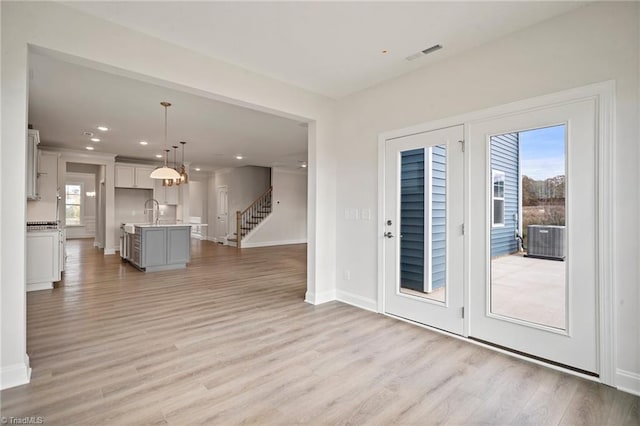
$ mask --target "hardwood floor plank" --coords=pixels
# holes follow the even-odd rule
[[[3,416],[44,416],[46,424],[72,425],[103,424],[275,424],[478,424],[587,424],[638,425],[638,397],[513,358],[385,316],[333,301],[316,307],[304,302],[306,274],[306,246],[300,245],[238,250],[204,241],[192,242],[192,261],[186,269],[144,274],[114,256],[104,256],[86,240],[70,240],[64,280],[56,288],[27,294],[28,350],[33,368],[32,383],[0,392],[0,409]]]

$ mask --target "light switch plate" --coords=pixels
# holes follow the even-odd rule
[[[358,220],[359,214],[359,210],[355,208],[346,208],[345,211],[345,219],[348,220]]]

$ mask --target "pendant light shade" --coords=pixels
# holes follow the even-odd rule
[[[157,168],[151,173],[150,178],[155,179],[171,179],[171,180],[180,178],[180,174],[174,169],[168,167],[167,163],[169,150],[167,149],[165,152],[165,161],[164,166]]]
[[[174,169],[168,167],[168,155],[169,151],[167,148],[165,151],[165,156],[164,165],[156,169],[150,174],[150,178],[155,179],[180,179],[180,174]],[[164,142],[166,147],[167,137],[167,108],[172,105],[168,102],[161,102],[161,104],[165,110]]]

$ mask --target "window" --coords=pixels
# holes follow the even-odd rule
[[[505,212],[504,192],[505,178],[505,173],[497,170],[492,170],[493,192],[492,226],[504,226]]]
[[[82,223],[81,219],[82,203],[82,184],[65,184],[65,222],[66,226],[80,226]]]

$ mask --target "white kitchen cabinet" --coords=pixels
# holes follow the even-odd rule
[[[40,203],[46,203],[53,206],[50,210],[54,213],[50,216],[55,218],[55,206],[57,205],[58,187],[58,161],[61,154],[57,153],[44,151],[39,151],[38,170],[37,183]]]
[[[175,185],[170,187],[166,186],[162,186],[162,180],[156,180],[155,183],[154,193],[154,197],[160,204],[179,205],[179,193],[180,187]]]
[[[26,259],[27,269],[27,291],[33,291],[53,288],[53,282],[60,281],[61,277],[61,270],[60,263],[61,255],[60,250],[63,250],[60,240],[60,232],[57,230],[49,231],[35,231],[27,233],[27,255]]]
[[[59,214],[58,212],[59,204],[58,196],[59,194],[58,169],[60,154],[38,149],[38,167],[37,180],[38,196],[37,200],[29,200],[27,203],[27,221],[53,221],[57,219]]]
[[[150,178],[150,174],[154,171],[154,167],[143,167],[137,166],[135,169],[135,183],[137,188],[154,189],[155,179]]]
[[[28,200],[38,200],[38,181],[37,177],[38,169],[38,151],[37,147],[40,142],[39,134],[38,130],[28,129],[27,146],[26,171],[26,196]]]
[[[117,164],[115,166],[115,187],[125,188],[154,189],[154,180],[149,177],[154,169],[154,167],[133,165]]]

